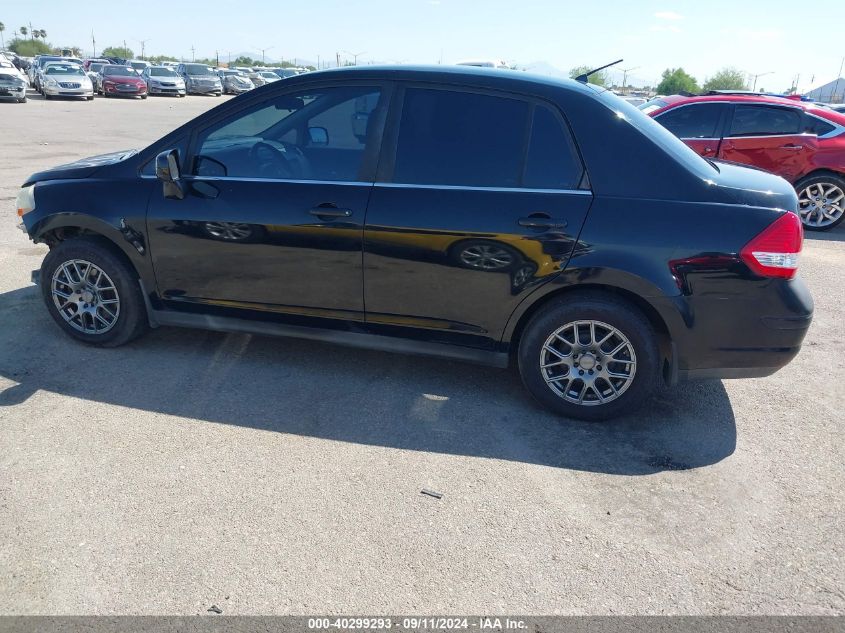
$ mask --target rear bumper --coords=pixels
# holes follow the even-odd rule
[[[703,292],[690,296],[681,296],[660,300],[664,304],[658,309],[669,327],[671,337],[676,349],[675,362],[677,379],[681,381],[710,378],[728,379],[765,377],[773,374],[788,364],[798,354],[812,320],[813,308],[812,298],[804,282],[799,278],[791,280],[765,280],[744,282],[745,289],[738,293]]]

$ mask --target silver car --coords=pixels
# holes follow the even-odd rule
[[[102,70],[103,66],[110,65],[110,62],[91,62],[88,67],[87,75],[92,83],[95,93],[99,92],[101,88],[100,85],[102,78]]]
[[[180,63],[176,71],[184,80],[186,88],[187,94],[213,94],[218,97],[222,94],[223,90],[222,82],[213,69],[204,64],[194,63]]]
[[[11,98],[22,104],[27,101],[27,81],[22,77],[20,73],[12,72],[3,66],[0,70],[0,99]]]
[[[147,91],[149,95],[163,95],[168,94],[183,98],[186,94],[186,87],[184,79],[172,69],[162,66],[151,66],[144,69],[140,76],[147,82]]]
[[[221,80],[224,94],[240,94],[249,91],[255,87],[252,81],[243,73],[237,70],[222,69],[217,73]]]
[[[41,89],[46,100],[55,97],[81,97],[90,101],[94,99],[93,85],[81,66],[68,64],[63,65],[51,64],[44,68],[41,78]]]

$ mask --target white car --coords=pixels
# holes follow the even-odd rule
[[[7,61],[5,57],[2,59],[0,59],[0,70],[3,74],[12,75],[26,82],[27,86],[29,85],[29,81],[27,75],[20,71],[11,61]]]
[[[63,64],[49,64],[43,69],[41,77],[41,87],[44,97],[49,100],[54,97],[81,97],[90,101],[94,99],[94,92],[92,82],[80,65]]]

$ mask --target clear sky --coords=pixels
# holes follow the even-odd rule
[[[578,64],[599,65],[623,57],[625,68],[639,67],[628,74],[640,82],[656,82],[665,67],[682,66],[701,81],[723,66],[734,66],[747,73],[770,73],[759,78],[757,87],[783,91],[800,73],[800,90],[835,79],[845,52],[845,0],[817,0],[804,4],[789,0],[598,0],[594,1],[510,0],[301,0],[253,0],[243,3],[182,0],[106,4],[57,0],[21,0],[0,2],[0,19],[6,26],[6,39],[15,28],[30,25],[47,30],[49,42],[61,46],[78,46],[90,53],[92,28],[96,36],[97,48],[125,43],[138,54],[141,39],[146,39],[146,54],[169,54],[190,59],[192,45],[198,57],[213,57],[216,49],[224,62],[228,53],[249,53],[259,58],[264,47],[268,59],[334,60],[336,54],[362,53],[358,62],[450,63],[467,58],[495,58],[523,65],[541,62],[565,71]]]

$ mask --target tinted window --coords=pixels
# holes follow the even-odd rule
[[[801,133],[802,117],[802,112],[796,109],[759,105],[736,105],[730,131],[730,136],[778,135],[797,134]]]
[[[834,130],[835,126],[828,122],[814,116],[806,115],[805,118],[805,123],[804,130],[809,133],[821,136]]]
[[[716,136],[719,119],[723,109],[722,104],[706,103],[676,107],[656,117],[657,121],[680,138],[712,138]]]
[[[360,180],[366,147],[377,142],[375,112],[381,101],[379,89],[371,87],[334,87],[286,95],[273,102],[264,102],[205,130],[200,136],[193,170],[197,175],[254,178],[339,181]]]
[[[104,76],[136,76],[137,74],[133,69],[121,66],[110,66],[106,65],[108,66],[104,66],[102,72]]]
[[[547,107],[535,107],[530,140],[523,179],[523,186],[529,188],[554,189],[575,189],[581,180],[583,168],[569,133],[564,127],[561,120]]]
[[[526,130],[528,104],[518,100],[464,92],[422,89],[408,89],[405,94],[400,126],[393,180],[398,183],[475,186],[515,187],[520,185]]]

